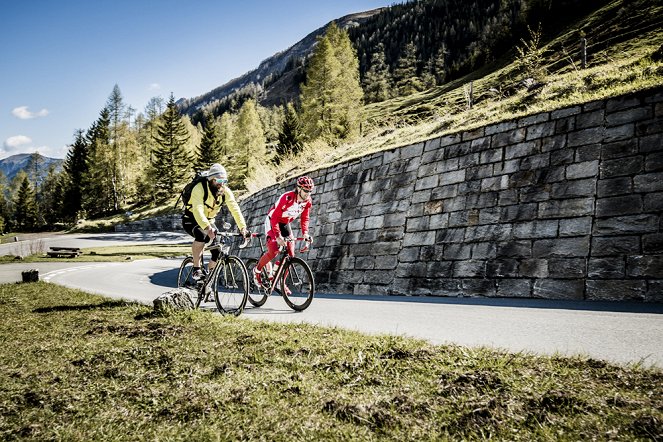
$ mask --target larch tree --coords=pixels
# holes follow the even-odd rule
[[[359,132],[363,93],[359,81],[358,60],[347,33],[341,30],[332,22],[324,36],[320,37],[313,53],[306,71],[306,82],[302,85],[300,97],[302,122],[308,139],[322,138],[330,142],[353,137]]]
[[[384,46],[381,42],[371,56],[371,62],[370,67],[365,74],[363,83],[365,94],[365,98],[367,102],[380,102],[390,98],[392,91],[392,77],[385,57]]]
[[[259,162],[265,157],[266,149],[265,136],[256,106],[256,102],[252,99],[248,99],[241,107],[238,117],[234,140],[235,151],[237,154],[233,172],[229,174],[229,179],[239,184],[239,187],[246,188],[246,179],[250,178],[257,167]],[[232,176],[236,176],[235,180]]]
[[[408,42],[405,46],[402,53],[397,62],[397,65],[394,71],[394,78],[399,95],[404,96],[423,90],[423,84],[417,74],[417,50],[415,44],[412,42]]]
[[[103,108],[98,119],[93,124],[86,134],[88,147],[87,166],[85,172],[82,177],[83,181],[82,192],[82,204],[87,216],[94,217],[110,213],[113,209],[112,164],[112,159],[110,143],[110,115],[107,108]]]
[[[189,138],[189,134],[176,105],[172,92],[167,106],[157,129],[157,144],[154,157],[153,172],[155,190],[158,201],[165,201],[175,194],[180,185],[191,175],[192,165],[192,159],[187,149],[187,142]]]

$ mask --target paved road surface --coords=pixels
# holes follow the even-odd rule
[[[309,309],[302,313],[292,312],[280,297],[272,296],[262,308],[246,308],[243,318],[280,322],[305,322],[328,326],[336,326],[373,334],[386,333],[422,338],[436,344],[452,343],[467,346],[489,346],[515,352],[523,351],[544,354],[582,355],[619,363],[641,362],[646,366],[663,366],[663,304],[562,302],[541,300],[456,298],[413,298],[407,297],[318,295]],[[40,269],[40,279],[116,298],[130,299],[149,304],[159,295],[174,287],[179,261],[172,259],[152,259],[125,263],[80,263],[76,265],[64,263],[12,264],[0,266],[0,281],[20,280],[20,271],[26,267]]]

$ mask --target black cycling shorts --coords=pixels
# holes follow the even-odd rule
[[[209,242],[210,238],[198,224],[193,216],[190,212],[186,212],[182,217],[182,223],[183,229],[190,235],[194,237],[194,241],[204,243]],[[211,260],[216,262],[220,254],[220,249],[214,249],[210,251],[211,255]]]

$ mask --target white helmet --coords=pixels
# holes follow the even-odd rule
[[[218,163],[214,163],[206,173],[208,180],[215,179],[225,181],[227,181],[228,177],[226,170],[223,166]]]

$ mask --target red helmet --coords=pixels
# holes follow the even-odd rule
[[[302,176],[297,179],[297,186],[301,188],[306,191],[310,192],[313,191],[314,187],[314,183],[312,179],[310,177],[306,176]]]

